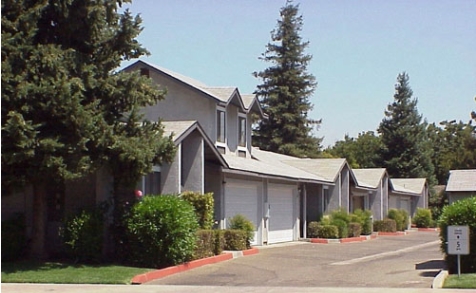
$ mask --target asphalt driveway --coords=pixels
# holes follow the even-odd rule
[[[301,287],[377,287],[410,288],[430,288],[432,283],[433,279],[444,266],[443,257],[439,249],[438,232],[412,232],[404,236],[381,236],[376,239],[357,243],[335,244],[323,244],[297,243],[259,248],[261,253],[195,269],[185,272],[149,282],[143,285],[181,285],[204,286],[236,286]]]

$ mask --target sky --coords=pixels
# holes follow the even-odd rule
[[[322,119],[322,125],[313,135],[324,138],[322,145],[327,148],[346,135],[357,137],[359,133],[376,130],[384,117],[384,112],[393,99],[396,76],[405,71],[409,76],[414,98],[418,98],[418,111],[430,123],[438,123],[445,120],[469,121],[471,111],[476,109],[476,0],[396,0],[392,1],[370,0],[294,0],[303,18],[301,39],[310,42],[305,52],[313,57],[307,69],[316,79],[318,86],[309,101],[315,106],[308,116],[312,119]],[[271,31],[276,28],[280,9],[286,4],[286,0],[136,0],[125,6],[134,14],[141,14],[143,30],[137,40],[150,51],[150,56],[141,59],[198,80],[210,86],[236,86],[242,94],[253,93],[262,81],[254,77],[251,73],[264,70],[272,64],[259,60],[271,38]],[[132,62],[127,61],[121,65],[126,66]]]

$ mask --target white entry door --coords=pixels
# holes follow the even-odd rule
[[[262,182],[228,179],[225,188],[225,216],[227,220],[227,225],[230,218],[238,214],[240,214],[246,217],[251,221],[252,221],[255,227],[255,233],[254,238],[251,244],[256,245],[258,242],[257,232],[260,221],[258,220],[260,214],[258,210],[258,199],[262,189]]]
[[[290,242],[294,240],[295,215],[294,210],[294,196],[293,196],[296,186],[292,185],[273,184],[269,184],[268,193],[268,201],[270,209],[269,214],[269,226],[268,243]]]

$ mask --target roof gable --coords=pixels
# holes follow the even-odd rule
[[[476,192],[476,169],[468,169],[466,170],[451,170],[446,188],[446,191],[455,192],[461,191],[466,192]]]
[[[352,173],[353,172],[357,182],[357,185],[361,187],[368,188],[377,188],[385,175],[386,175],[386,169],[384,168],[368,168],[366,169],[352,169]]]
[[[422,194],[426,185],[426,179],[424,178],[391,178],[390,180],[392,188],[395,192],[400,193],[405,193],[409,194],[418,195]]]

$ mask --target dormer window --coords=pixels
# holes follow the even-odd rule
[[[226,142],[226,114],[225,109],[221,108],[217,109],[217,142],[224,143]]]
[[[246,124],[247,126],[246,120],[246,116],[242,115],[241,114],[238,118],[238,145],[241,147],[246,147],[247,143],[246,142],[247,135],[246,128],[247,130]]]

